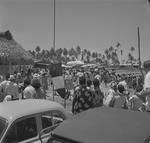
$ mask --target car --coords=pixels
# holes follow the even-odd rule
[[[47,142],[49,135],[50,132],[59,125],[62,121],[67,119],[70,115],[70,113],[65,110],[63,106],[58,103],[49,100],[35,99],[27,99],[23,100],[20,100],[4,102],[0,103],[0,142],[3,143],[41,143],[39,136],[40,132],[44,129],[48,127],[51,129],[45,131],[43,135],[42,140],[44,143]]]
[[[76,115],[72,118],[69,119],[65,121],[51,133],[48,143],[150,143],[150,116],[148,113],[144,113],[136,111],[131,111],[122,109],[118,109],[105,107],[99,107],[101,108],[97,108],[85,111],[81,113]]]

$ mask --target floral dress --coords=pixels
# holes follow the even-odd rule
[[[92,90],[90,90],[83,86],[84,87],[79,87],[75,89],[73,102],[72,107],[72,111],[74,114],[79,113],[93,107],[93,93],[90,91]]]

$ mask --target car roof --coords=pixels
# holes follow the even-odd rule
[[[27,99],[25,100],[19,100],[4,102],[0,103],[0,117],[2,117],[8,120],[9,122],[16,119],[23,117],[23,116],[30,115],[46,111],[51,110],[58,110],[64,113],[65,115],[65,110],[61,104],[60,106],[60,104],[49,100],[41,99]]]
[[[100,143],[98,142],[107,143],[144,143],[145,138],[150,136],[150,117],[147,113],[143,113],[134,111],[129,111],[127,110],[110,108],[100,107],[101,108],[97,108],[85,111],[77,115],[76,115],[72,118],[65,121],[52,133],[52,137],[55,139],[61,139],[70,142],[79,143],[77,142],[88,143]]]

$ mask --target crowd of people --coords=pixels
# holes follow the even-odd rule
[[[146,111],[150,112],[150,68],[145,64],[144,68],[147,73],[143,79],[142,74],[138,76],[133,76],[125,74],[121,75],[117,74],[115,70],[109,71],[104,68],[86,69],[88,70],[79,69],[75,69],[64,70],[63,75],[65,83],[65,88],[67,92],[67,97],[71,97],[72,101],[72,112],[75,114],[79,113],[83,111],[91,108],[100,107],[104,106],[114,108],[118,108],[143,112]],[[36,69],[36,71],[32,69],[27,69],[29,70],[18,72],[14,71],[14,74],[6,74],[5,79],[1,81],[0,86],[0,102],[6,101],[22,99],[31,99],[29,98],[38,99],[47,99],[47,91],[49,88],[49,86],[55,86],[51,84],[53,84],[49,70],[45,69]]]
[[[149,93],[150,85],[150,79],[148,75],[150,75],[150,71],[149,73],[150,68],[145,66],[145,70],[147,73],[145,77],[145,80],[142,74],[138,76],[134,75],[133,76],[126,74],[121,75],[117,75],[115,71],[107,71],[105,68],[101,69],[75,70],[71,71],[71,70],[66,72],[66,77],[68,76],[72,76],[73,78],[74,87],[72,107],[72,111],[74,114],[79,113],[90,108],[98,107],[103,106],[131,110],[144,112],[145,111],[149,111],[150,101],[149,97],[150,91]],[[107,91],[103,90],[102,84],[106,87]]]
[[[10,75],[11,74],[6,74],[3,80],[1,81],[0,86],[0,100],[1,102],[6,101],[22,99],[31,99],[29,98],[38,99],[46,99],[46,91],[48,88],[48,79],[49,74],[47,70],[42,70],[34,71],[30,69],[27,69],[29,70],[19,72],[15,71],[14,73]]]

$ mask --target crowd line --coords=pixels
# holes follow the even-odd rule
[[[68,98],[68,97],[72,99],[72,113],[76,114],[91,108],[99,107],[106,106],[104,107],[118,108],[143,112],[147,111],[148,113],[150,110],[150,75],[149,68],[145,68],[146,74],[144,79],[142,75],[137,76],[137,75],[124,74],[122,75],[116,74],[116,70],[109,71],[104,68],[97,68],[95,69],[90,69],[86,70],[80,69],[69,69],[63,71],[63,75],[65,83],[65,87],[67,95],[63,98]],[[0,86],[0,101],[2,102],[11,101],[9,100],[28,99],[32,98],[35,99],[47,99],[47,91],[53,84],[51,76],[49,70],[45,69],[40,69],[35,71],[32,69],[28,69],[27,71],[15,72],[12,75],[6,74],[5,78],[1,81]],[[103,90],[102,85],[108,90],[105,91]]]

